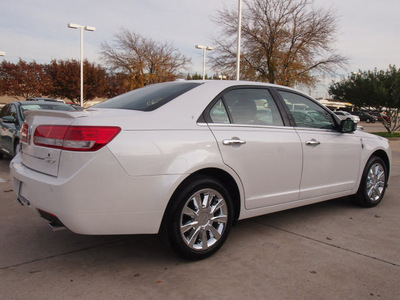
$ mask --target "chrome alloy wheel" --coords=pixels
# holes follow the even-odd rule
[[[204,189],[198,191],[187,200],[182,210],[180,218],[180,232],[183,239],[187,246],[194,250],[201,251],[207,250],[220,240],[227,226],[228,218],[228,209],[225,199],[215,189]]]
[[[366,186],[366,192],[370,201],[379,201],[385,189],[385,181],[386,183],[385,172],[384,168],[380,163],[376,163],[371,166],[371,167],[368,172]]]

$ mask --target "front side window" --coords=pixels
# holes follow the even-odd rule
[[[305,97],[295,93],[280,90],[279,93],[288,107],[298,127],[314,128],[325,129],[335,129],[335,124],[334,119],[330,113],[322,107],[315,103],[311,100]]]
[[[283,126],[283,122],[278,109],[268,89],[245,88],[228,91],[222,98],[217,101],[210,111],[211,120],[215,123],[229,123],[249,125],[262,125]]]

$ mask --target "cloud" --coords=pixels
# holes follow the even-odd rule
[[[236,9],[239,0],[145,0],[116,0],[112,1],[98,0],[72,0],[68,1],[28,0],[2,0],[0,15],[0,50],[7,52],[7,56],[2,58],[14,62],[21,58],[28,61],[35,60],[40,63],[45,63],[55,59],[79,59],[80,39],[78,31],[67,28],[68,22],[96,26],[96,32],[84,32],[84,56],[90,60],[100,63],[100,44],[104,41],[109,41],[122,28],[135,31],[156,40],[172,43],[184,54],[193,60],[192,71],[202,73],[202,51],[194,48],[195,44],[209,44],[216,29],[210,18],[224,5]],[[314,0],[314,6],[325,8],[332,8],[337,11],[339,28],[336,47],[341,54],[350,58],[349,70],[342,70],[343,74],[359,69],[386,68],[390,64],[398,64],[400,49],[400,39],[397,32],[400,27],[400,19],[397,15],[400,10],[400,0],[335,0]]]
[[[238,2],[234,0],[217,1],[213,0],[172,0],[168,1],[160,0],[133,0],[129,1],[121,0],[108,1],[102,0],[74,0],[66,1],[30,0],[3,0],[0,15],[0,50],[7,51],[6,60],[17,62],[19,58],[41,62],[47,62],[53,59],[60,59],[79,58],[79,49],[80,37],[78,31],[66,28],[69,22],[96,27],[96,32],[84,32],[84,56],[99,63],[100,44],[104,41],[110,41],[114,35],[122,28],[134,30],[143,35],[157,40],[172,43],[183,53],[189,57],[193,57],[194,65],[198,65],[197,71],[201,70],[201,54],[194,49],[194,45],[200,43],[206,43],[213,31],[213,25],[209,17],[222,5],[231,5]]]

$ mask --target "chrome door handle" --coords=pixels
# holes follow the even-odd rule
[[[320,142],[314,139],[313,139],[306,141],[306,145],[309,146],[315,146],[320,144]]]
[[[236,138],[231,138],[233,139],[226,139],[222,141],[223,145],[239,145],[244,144],[247,142]]]

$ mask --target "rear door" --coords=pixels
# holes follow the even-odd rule
[[[243,184],[245,195],[245,205],[247,209],[254,209],[298,200],[300,180],[302,168],[302,147],[296,130],[292,127],[284,126],[284,122],[277,105],[267,88],[255,88],[247,87],[229,90],[218,98],[207,114],[209,127],[213,133],[218,143],[224,163],[234,170],[240,178]]]

